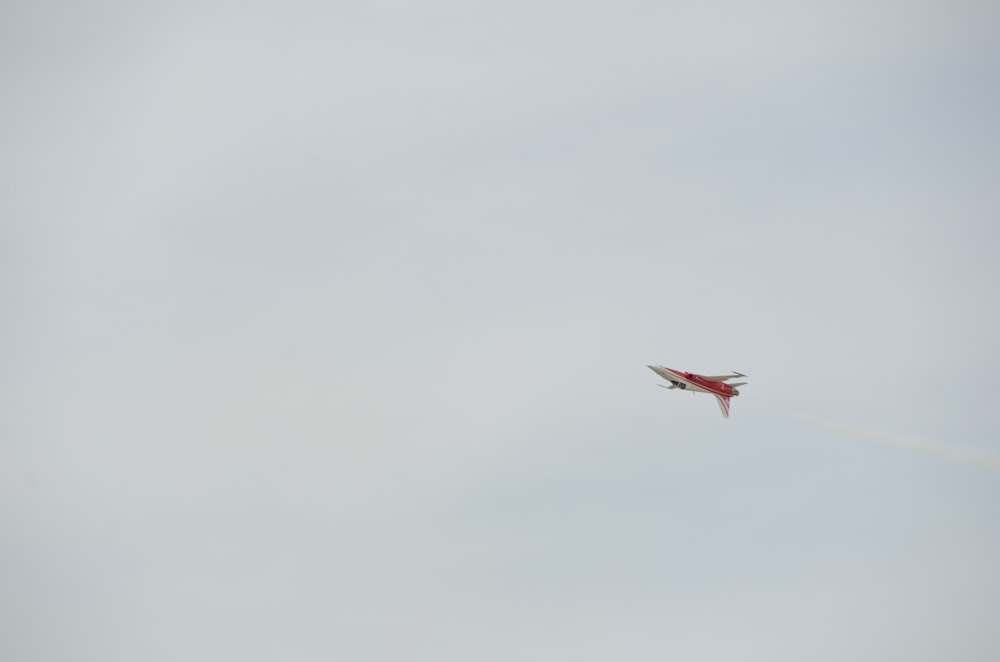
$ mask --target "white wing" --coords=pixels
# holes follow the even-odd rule
[[[730,375],[722,376],[710,376],[698,375],[703,379],[707,381],[718,382],[724,382],[730,379],[741,377],[746,377],[746,375],[734,371],[734,373]]]

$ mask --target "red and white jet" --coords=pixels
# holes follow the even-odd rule
[[[735,387],[744,385],[748,382],[727,383],[728,380],[747,376],[741,373],[735,372],[731,375],[721,376],[708,376],[675,370],[662,366],[648,365],[649,368],[661,377],[670,382],[670,386],[659,384],[662,388],[689,390],[687,391],[709,393],[715,396],[724,417],[729,418],[730,398],[740,395]]]

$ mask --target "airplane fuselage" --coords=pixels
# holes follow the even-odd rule
[[[729,417],[730,398],[740,394],[735,386],[742,386],[746,382],[740,382],[732,385],[725,382],[727,380],[745,376],[741,373],[735,373],[731,375],[709,376],[677,370],[663,366],[648,365],[648,367],[672,385],[667,389],[678,389],[687,391],[708,393],[715,396],[724,417]]]
[[[649,365],[650,369],[679,389],[697,392],[704,392],[727,397],[734,397],[739,395],[739,391],[725,382],[705,380],[702,376],[692,373],[676,370],[662,366],[655,366]]]

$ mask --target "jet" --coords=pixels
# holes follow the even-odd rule
[[[729,418],[730,398],[740,394],[736,387],[746,384],[747,382],[728,383],[729,380],[747,376],[737,371],[730,375],[718,376],[709,376],[676,370],[663,366],[647,365],[651,370],[670,383],[670,387],[663,384],[657,385],[670,390],[679,389],[694,392],[710,393],[716,397],[722,414],[725,418]]]

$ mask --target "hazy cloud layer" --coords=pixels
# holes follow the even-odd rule
[[[994,473],[943,461],[974,447],[990,459],[1000,452],[995,396],[1000,169],[998,7],[988,2],[695,4],[526,2],[432,3],[8,3],[0,13],[0,307],[0,657],[19,660],[330,659],[527,659],[996,660],[1000,646],[993,616],[1000,607],[1000,485]],[[741,370],[751,376],[727,422],[710,399],[657,389],[648,362],[697,371]],[[843,435],[873,429],[885,438],[933,440],[934,454],[906,453]],[[827,429],[778,416],[780,409],[814,412]]]

